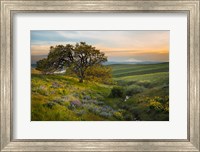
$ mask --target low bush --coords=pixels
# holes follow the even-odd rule
[[[119,86],[126,86],[127,84],[128,83],[124,80],[118,80],[117,83]]]
[[[138,80],[137,85],[142,86],[146,88],[152,88],[154,84],[152,82],[148,81],[139,81]]]
[[[110,97],[119,98],[123,98],[125,95],[124,88],[122,87],[116,86],[112,88],[110,95]]]
[[[113,116],[118,120],[123,120],[123,116],[122,113],[117,111],[118,112],[114,112]]]
[[[132,85],[128,87],[126,91],[126,95],[131,96],[135,94],[143,92],[145,88],[142,86],[134,85]]]
[[[70,102],[70,104],[72,108],[79,107],[83,104],[78,100],[74,100]]]
[[[150,109],[152,109],[158,111],[158,112],[163,110],[164,109],[162,104],[159,102],[152,100],[151,100],[149,104]]]
[[[103,111],[98,114],[103,117],[108,118],[112,116],[112,113]]]

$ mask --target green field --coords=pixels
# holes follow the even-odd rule
[[[106,121],[169,121],[169,63],[161,63],[159,64],[119,64],[109,65],[112,69],[113,84],[104,84],[99,82],[86,80],[82,83],[79,83],[77,77],[71,77],[65,74],[60,74],[44,75],[32,68],[31,87],[31,120],[34,121]]]

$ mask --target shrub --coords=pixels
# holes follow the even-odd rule
[[[97,114],[99,114],[101,111],[101,109],[97,106],[93,104],[85,104],[84,106],[91,112]]]
[[[61,88],[57,88],[56,90],[58,94],[63,95],[67,94],[66,93],[66,90]]]
[[[153,85],[153,83],[149,81],[141,81],[137,82],[137,84],[146,88],[151,88]]]
[[[131,96],[135,94],[143,92],[145,88],[142,86],[134,85],[132,85],[128,87],[126,91],[126,95]]]
[[[133,116],[129,113],[125,113],[124,115],[124,119],[127,121],[132,121],[133,120]]]
[[[50,102],[43,104],[43,106],[48,108],[52,109],[55,104],[56,103]]]
[[[81,116],[86,113],[85,110],[78,110],[74,112],[79,116]]]
[[[116,86],[114,87],[113,87],[111,91],[110,96],[116,98],[123,98],[125,96],[124,93],[124,89],[121,87]]]
[[[169,102],[167,102],[164,106],[164,111],[168,113],[169,111]]]
[[[63,103],[63,107],[64,106],[67,108],[71,106],[69,105],[71,105],[69,101],[64,101]]]
[[[55,82],[53,82],[51,87],[53,88],[57,88],[61,87],[59,83]]]
[[[153,100],[151,100],[149,104],[149,106],[150,108],[155,110],[158,111],[162,111],[163,109],[163,107],[161,103]]]
[[[118,79],[117,84],[121,86],[126,86],[127,84],[128,83],[124,80],[119,80]]]
[[[41,85],[36,89],[33,91],[36,92],[39,94],[46,96],[48,96],[48,92],[46,87],[42,85]]]
[[[137,83],[137,81],[135,80],[130,80],[132,81],[129,81],[128,80],[127,85],[132,85]]]
[[[83,97],[83,99],[88,100],[92,99],[91,98],[91,96],[87,95]]]
[[[113,114],[114,116],[117,120],[123,120],[123,116],[122,113],[117,111],[118,112],[114,112]]]
[[[159,112],[161,111],[166,112],[168,113],[169,111],[169,96],[162,97],[156,96],[152,97],[154,98],[147,98],[149,105],[150,109],[151,109],[155,110]]]
[[[102,112],[98,114],[101,116],[107,118],[112,116],[113,115],[109,112],[102,111]]]
[[[70,102],[70,106],[68,108],[72,110],[81,106],[82,106],[82,103],[78,100],[74,100]]]
[[[94,81],[96,82],[100,82],[106,84],[113,84],[111,72],[112,69],[110,67],[101,65],[94,65],[96,66],[92,66],[87,69],[85,73],[85,79],[88,80]]]

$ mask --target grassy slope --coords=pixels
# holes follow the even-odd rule
[[[110,65],[111,68],[112,66],[113,74],[112,72],[114,78],[121,77],[119,78],[126,76],[140,75],[152,73],[163,72],[167,72],[169,71],[169,67],[168,63],[163,63],[159,64],[148,64],[142,65],[144,64],[139,65],[141,64],[134,65],[130,64],[126,64],[122,65],[118,64],[114,65]]]
[[[78,109],[80,99],[84,99],[84,97],[88,97],[91,100],[97,100],[104,96],[108,96],[110,91],[110,86],[105,85],[92,82],[79,83],[76,78],[69,77],[61,75],[44,75],[32,74],[32,120],[85,120],[89,119],[98,120],[102,120],[102,118],[92,113],[87,114],[83,114],[79,119],[76,114],[80,111],[75,111],[75,108]],[[77,106],[72,108],[70,102],[75,102],[74,106]]]
[[[125,102],[122,101],[125,99],[119,98],[111,98],[109,95],[113,86],[105,85],[93,82],[86,81],[83,84],[79,83],[77,79],[61,75],[39,75],[37,71],[32,71],[38,74],[32,74],[32,120],[168,120],[168,112],[163,110],[163,109],[167,107],[166,102],[162,100],[168,97],[169,77],[168,69],[169,71],[168,63],[162,63],[164,64],[141,65],[111,65],[113,72],[113,76],[118,85],[124,88],[125,92],[128,90],[133,92],[139,88],[139,92],[129,95],[129,99]],[[163,101],[162,105],[159,104]]]
[[[168,115],[169,101],[169,64],[167,63],[161,63],[163,64],[141,65],[111,65],[111,66],[113,70],[113,74],[114,80],[118,82],[118,85],[123,86],[126,90],[135,89],[139,89],[139,93],[135,93],[132,95],[130,97],[127,101],[122,103],[121,106],[128,111],[130,113],[126,115],[128,115],[129,119],[135,119],[132,117],[134,117],[138,120],[167,120],[169,119]],[[162,103],[162,107],[158,104]]]

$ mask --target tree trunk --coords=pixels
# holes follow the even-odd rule
[[[81,68],[80,75],[79,83],[83,83],[84,75],[84,73],[82,69]]]
[[[80,78],[79,81],[79,83],[83,83],[83,78]]]

